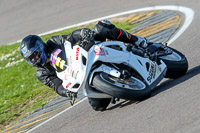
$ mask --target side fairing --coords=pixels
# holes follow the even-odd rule
[[[70,42],[66,41],[65,44],[66,57],[67,59],[68,65],[65,71],[59,72],[57,72],[57,76],[61,79],[63,80],[63,81],[62,85],[67,89],[73,92],[78,92],[83,82],[86,72],[86,67],[87,63],[86,60],[88,57],[88,53],[83,49],[77,45],[78,46],[73,46],[73,49]]]

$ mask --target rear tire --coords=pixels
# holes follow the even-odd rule
[[[151,90],[149,86],[147,86],[147,84],[140,80],[134,77],[133,77],[127,80],[133,81],[132,85],[131,83],[128,84],[126,83],[123,84],[122,82],[128,82],[130,81],[123,81],[121,78],[119,83],[118,81],[120,79],[111,76],[103,72],[99,73],[98,73],[94,76],[93,83],[94,87],[98,90],[105,93],[118,98],[132,100],[143,100],[150,96]],[[138,86],[136,85],[141,86],[142,89],[138,89],[134,86]],[[117,79],[119,79],[118,80],[114,80]]]
[[[162,60],[167,66],[167,72],[165,78],[177,78],[183,75],[187,72],[188,68],[188,62],[185,56],[180,52],[174,49],[169,47],[173,52],[172,54],[174,54],[179,57],[176,58],[180,58],[177,60],[167,59],[172,57],[168,57],[171,55],[163,56],[159,57],[159,60]]]

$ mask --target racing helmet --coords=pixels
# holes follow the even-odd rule
[[[35,35],[29,35],[25,37],[22,41],[19,48],[21,54],[24,59],[32,66],[37,66],[39,65],[44,66],[45,63],[47,59],[46,52],[45,54],[44,47],[45,43],[43,41],[39,36]]]

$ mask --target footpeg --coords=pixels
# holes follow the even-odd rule
[[[111,103],[114,104],[121,99],[114,97],[111,98]]]

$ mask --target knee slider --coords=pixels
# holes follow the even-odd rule
[[[115,24],[114,26],[110,21],[106,20],[101,20],[103,21],[99,21],[98,24],[106,28],[112,29],[115,28]]]

